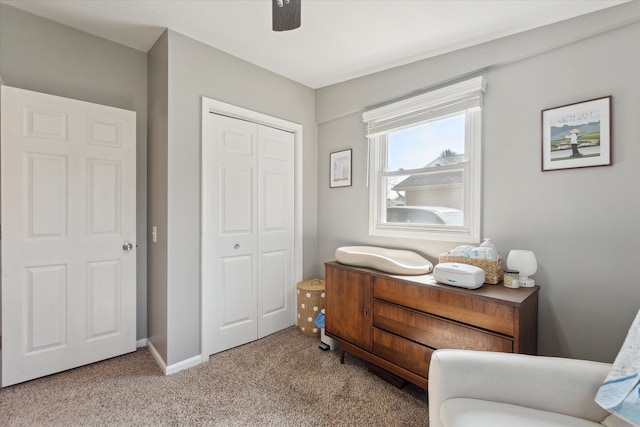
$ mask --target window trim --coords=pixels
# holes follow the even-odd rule
[[[481,112],[482,96],[486,86],[482,76],[364,112],[363,119],[367,126],[367,135],[369,143],[369,191],[369,235],[378,236],[423,239],[443,241],[480,243],[481,207],[481,159],[482,135],[481,128],[482,116]],[[381,223],[382,204],[386,199],[386,189],[382,184],[382,179],[390,174],[382,174],[382,168],[386,161],[387,133],[405,128],[415,126],[427,121],[438,120],[454,113],[465,113],[465,162],[457,167],[452,165],[453,169],[465,169],[464,178],[464,226],[439,225],[393,224]],[[410,174],[412,171],[402,171]]]

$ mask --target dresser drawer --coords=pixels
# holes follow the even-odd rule
[[[389,278],[375,277],[374,282],[373,298],[393,303],[478,327],[509,336],[514,336],[515,324],[515,310],[513,306],[501,301],[478,297],[472,294],[459,293],[427,285],[415,284],[400,281]]]
[[[513,340],[494,334],[426,314],[421,313],[392,304],[374,300],[373,309],[373,325],[376,327],[436,349],[442,348],[471,349],[488,351],[513,352]]]
[[[373,330],[373,352],[374,354],[423,377],[427,378],[431,356],[434,350],[428,347],[419,344],[374,327]]]

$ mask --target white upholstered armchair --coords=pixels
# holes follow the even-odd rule
[[[437,350],[432,356],[429,374],[429,427],[491,426],[532,427],[567,426],[626,426],[630,425],[604,411],[594,400],[596,393],[613,365],[603,363],[571,359],[466,350]]]

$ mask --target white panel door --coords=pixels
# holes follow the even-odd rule
[[[210,258],[207,262],[208,273],[206,277],[212,278],[213,300],[211,306],[212,331],[210,355],[257,339],[257,219],[255,213],[257,202],[257,130],[255,124],[232,118],[212,114],[209,121],[211,141],[207,142],[213,146],[207,161],[210,180],[205,184],[209,191],[207,211],[210,215],[205,219],[211,232],[207,240]]]
[[[246,121],[210,113],[208,117],[208,154],[205,160],[206,176],[203,184],[206,190],[204,216],[204,251],[209,258],[205,262],[205,277],[210,278],[211,302],[206,305],[211,311],[207,317],[211,319],[210,354],[243,344],[293,325],[295,308],[294,297],[294,143],[292,134]]]
[[[259,318],[258,325],[258,337],[261,338],[290,326],[292,322],[295,301],[294,276],[294,137],[292,133],[264,126],[258,126],[258,180],[259,184],[258,201],[258,270],[259,286],[258,309]]]
[[[136,325],[135,242],[135,112],[128,111],[9,87],[2,86],[0,111],[2,252],[2,387],[112,357],[135,350]]]

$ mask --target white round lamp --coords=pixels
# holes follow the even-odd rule
[[[532,251],[515,249],[510,251],[507,260],[507,269],[516,270],[519,272],[519,283],[521,287],[531,287],[535,286],[535,280],[528,277],[534,274],[537,270],[537,261],[535,255]]]

